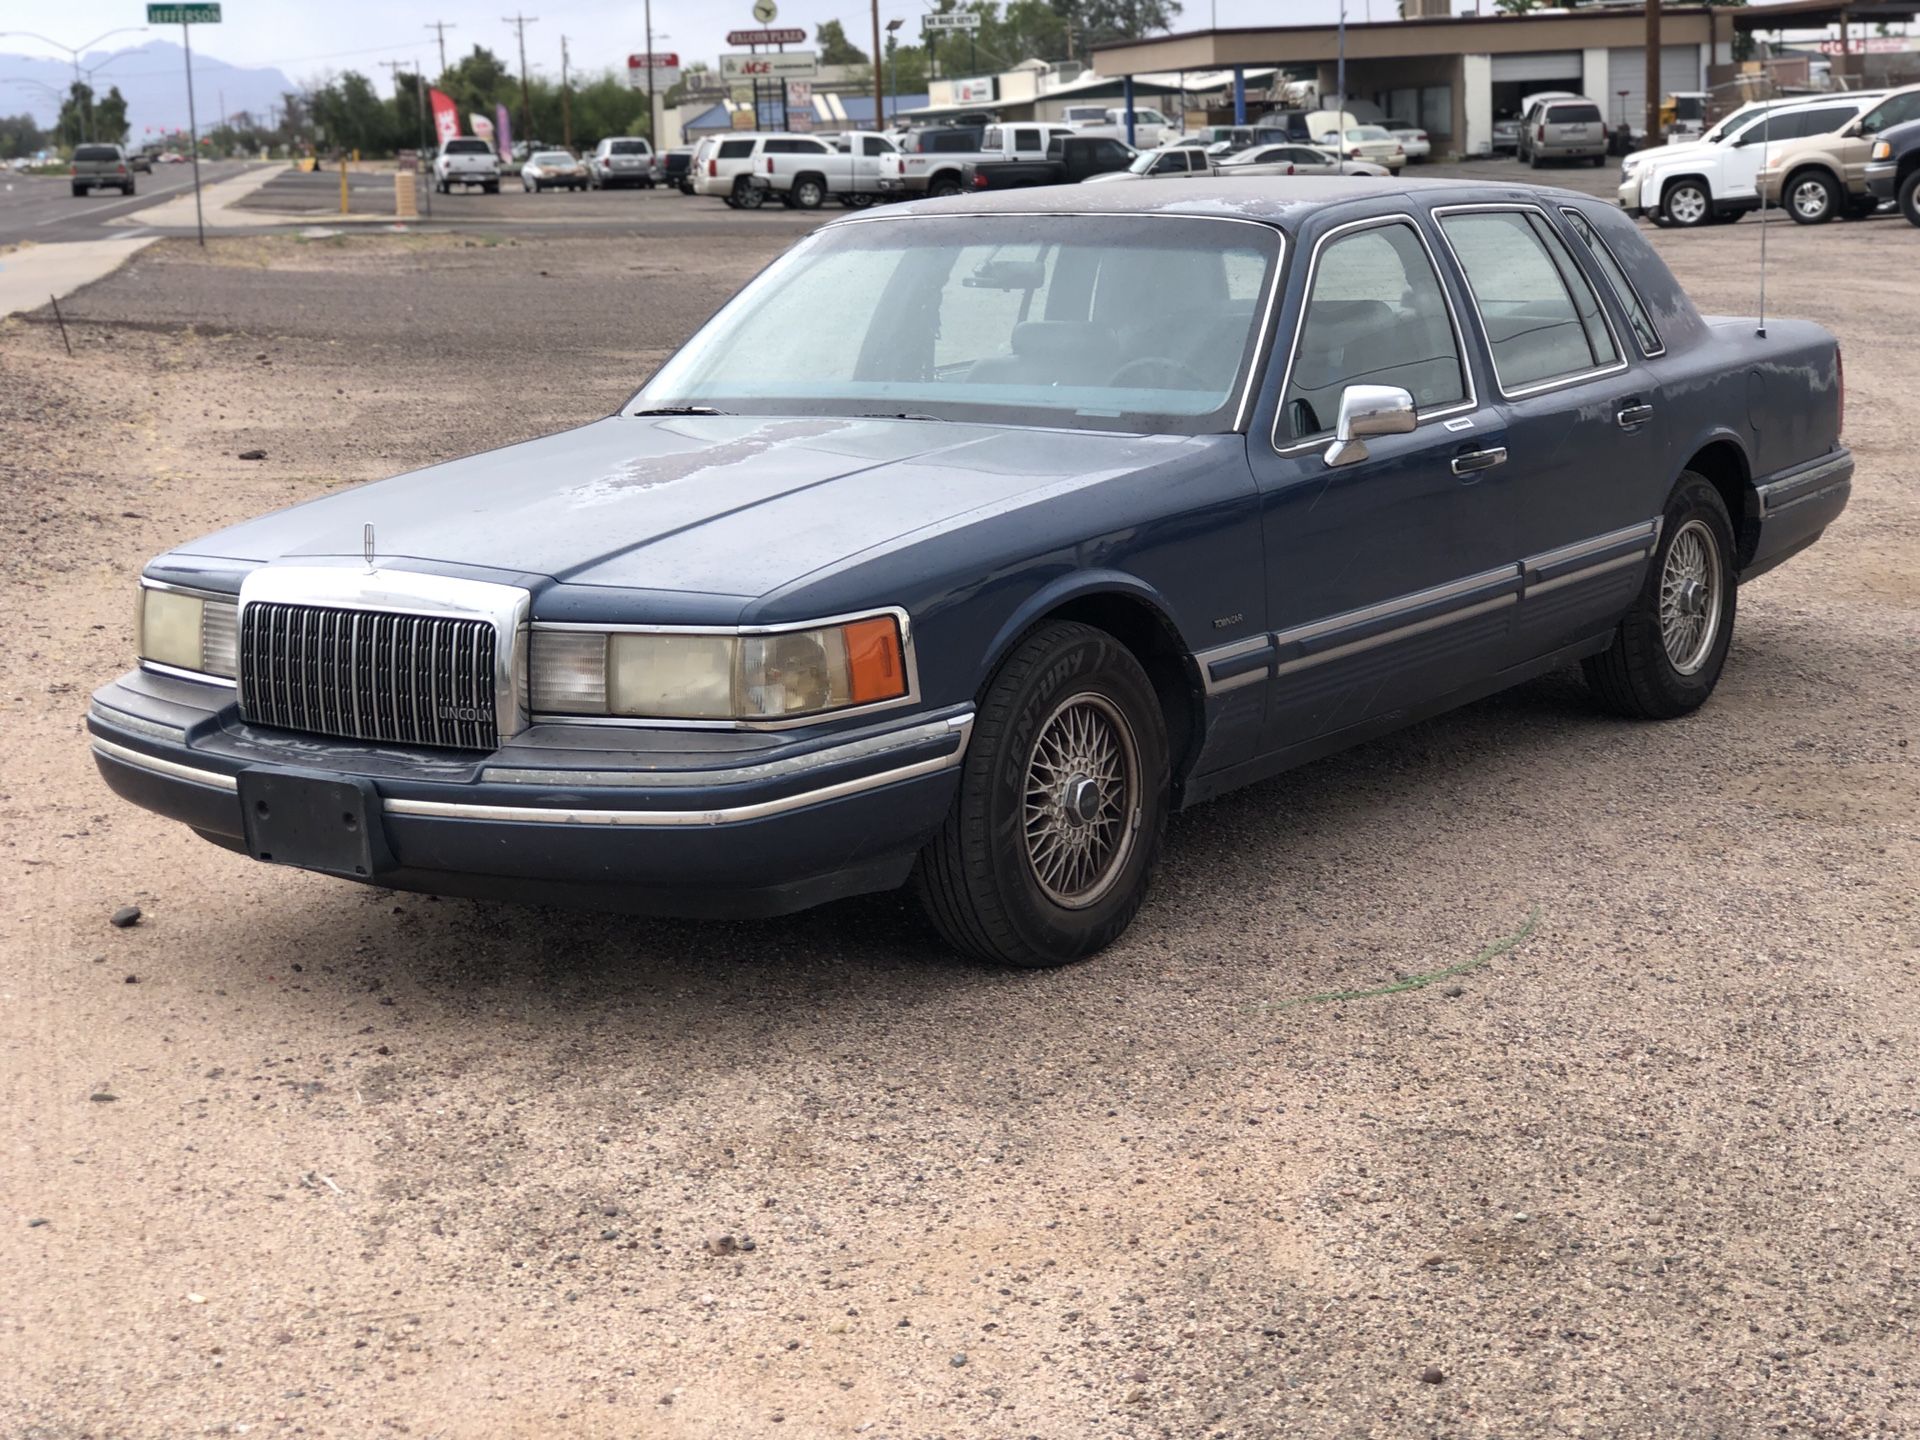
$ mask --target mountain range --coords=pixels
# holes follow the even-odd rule
[[[101,96],[116,85],[128,102],[129,144],[138,145],[167,132],[184,129],[189,121],[184,51],[180,45],[164,40],[151,40],[136,47],[82,54],[80,67],[96,71],[89,83]],[[279,69],[234,66],[195,49],[193,64],[194,104],[202,132],[217,124],[221,116],[249,112],[261,119],[295,86]],[[51,127],[58,117],[60,98],[65,96],[75,77],[72,64],[65,59],[0,52],[0,114],[29,113],[44,127]]]

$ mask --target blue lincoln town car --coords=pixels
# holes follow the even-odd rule
[[[1627,717],[1679,717],[1708,699],[1727,656],[1740,586],[1814,541],[1848,501],[1841,362],[1833,336],[1810,323],[1702,317],[1631,222],[1601,201],[1557,190],[1448,182],[1265,179],[1168,187],[1078,187],[912,204],[825,225],[751,282],[616,414],[587,426],[332,495],[180,546],[143,573],[138,668],[96,693],[88,717],[95,757],[114,791],[253,858],[397,888],[697,915],[774,914],[913,881],[941,934],[975,956],[1035,967],[1083,958],[1118,938],[1138,910],[1169,812],[1578,660],[1601,704]]]

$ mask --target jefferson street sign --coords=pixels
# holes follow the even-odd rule
[[[221,3],[185,3],[181,4],[148,4],[147,17],[149,25],[172,24],[212,24],[221,22]]]
[[[981,20],[980,14],[975,11],[956,11],[936,14],[928,14],[921,17],[923,31],[936,30],[972,30],[980,28]]]

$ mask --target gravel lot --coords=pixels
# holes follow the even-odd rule
[[[1920,1431],[1915,1239],[1920,1208],[1916,635],[1920,633],[1920,464],[1905,433],[1920,350],[1920,235],[1886,220],[1772,232],[1774,307],[1831,325],[1846,342],[1856,500],[1822,545],[1743,593],[1733,658],[1715,701],[1684,722],[1632,726],[1599,716],[1574,675],[1556,676],[1177,818],[1156,892],[1127,940],[1091,964],[1047,975],[983,971],[943,955],[907,899],[881,896],[759,925],[646,922],[395,895],[252,864],[113,799],[92,771],[81,720],[88,691],[128,664],[133,577],[149,554],[268,506],[600,415],[784,240],[770,230],[700,240],[410,237],[164,242],[66,304],[73,359],[46,312],[0,324],[6,599],[0,997],[0,1433],[29,1437],[234,1435],[1071,1437],[1894,1436]],[[1655,238],[1705,309],[1749,308],[1758,230],[1751,223]],[[1521,940],[1454,978],[1372,999],[1317,1000],[1461,964],[1516,934]]]

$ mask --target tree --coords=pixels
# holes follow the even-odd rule
[[[127,116],[127,102],[115,86],[110,88],[105,98],[97,101],[94,106],[91,132],[93,140],[111,143],[121,143],[126,137],[128,131]]]
[[[517,110],[519,97],[517,78],[500,59],[485,47],[477,45],[464,57],[442,75],[439,87],[454,100],[464,125],[469,114],[478,113],[491,117],[497,104],[504,103]]]
[[[50,137],[40,129],[31,114],[24,113],[17,115],[0,117],[0,156],[30,156],[46,146]]]
[[[822,22],[817,29],[816,39],[820,55],[822,65],[862,65],[870,63],[868,55],[852,43],[847,36],[841,21],[835,19]]]
[[[392,111],[378,95],[369,79],[357,71],[349,71],[309,95],[308,106],[314,126],[321,133],[324,147],[368,153],[386,153],[392,149],[394,119]]]
[[[78,145],[92,136],[92,114],[94,106],[94,91],[82,82],[75,81],[70,86],[68,95],[62,102],[55,129],[60,142],[68,146]]]

